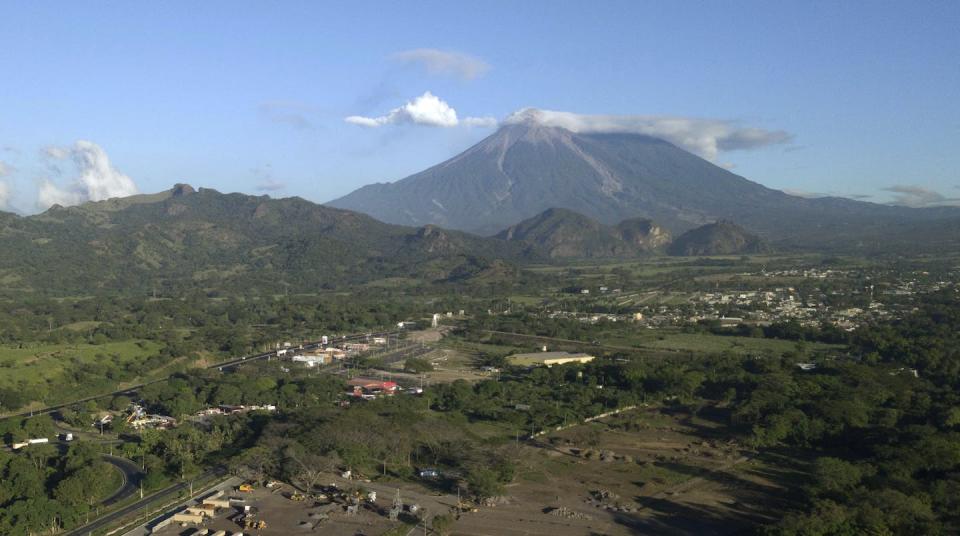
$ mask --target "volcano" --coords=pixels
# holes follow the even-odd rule
[[[634,133],[580,133],[541,123],[534,112],[505,122],[495,133],[451,159],[396,182],[370,184],[328,204],[335,207],[362,212],[389,223],[417,226],[430,224],[489,236],[551,208],[569,209],[610,226],[630,218],[649,218],[675,235],[700,226],[722,220],[735,222],[768,240],[793,240],[803,244],[814,244],[823,237],[880,240],[890,227],[959,219],[960,211],[950,206],[920,209],[876,204],[835,197],[811,199],[786,194],[733,173],[662,139]]]

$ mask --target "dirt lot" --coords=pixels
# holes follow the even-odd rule
[[[789,493],[779,482],[785,482],[784,460],[754,456],[722,434],[722,427],[707,419],[650,408],[642,409],[541,437],[537,443],[521,444],[516,482],[508,486],[506,495],[473,511],[460,514],[453,529],[454,535],[487,536],[546,536],[672,534],[730,535],[757,523],[769,521],[789,502]],[[264,488],[244,495],[270,525],[258,534],[277,535],[320,533],[335,536],[378,535],[400,526],[385,516],[399,485],[404,504],[417,503],[433,515],[454,512],[457,496],[439,494],[417,484],[347,481],[331,474],[321,482],[337,484],[342,490],[358,487],[379,493],[375,505],[366,505],[355,517],[344,514],[342,505],[316,506],[312,501],[294,502],[284,496],[291,488],[272,493]],[[222,514],[203,528],[238,532],[241,528]],[[186,534],[185,528],[173,527],[157,533],[163,536]],[[330,516],[325,522],[310,515],[322,512]]]
[[[440,348],[421,357],[429,361],[433,364],[434,370],[424,374],[423,378],[426,385],[441,383],[449,383],[459,379],[463,379],[472,382],[490,378],[490,373],[476,370],[470,356],[455,350]],[[408,374],[400,372],[395,372],[396,377],[405,378],[414,383],[420,381],[420,375]],[[403,370],[404,362],[393,363],[393,370],[398,371]]]
[[[258,488],[251,493],[229,492],[225,497],[241,498],[257,511],[257,518],[267,522],[267,528],[260,530],[243,529],[240,524],[242,506],[219,511],[216,516],[199,527],[174,525],[155,532],[159,536],[193,535],[197,529],[207,529],[212,533],[218,530],[225,530],[229,534],[243,533],[248,535],[281,536],[300,534],[320,534],[332,536],[344,536],[379,535],[403,525],[401,521],[390,521],[388,515],[398,488],[388,483],[373,483],[347,480],[331,474],[323,482],[336,485],[343,491],[362,489],[365,494],[370,491],[377,491],[376,502],[364,501],[356,515],[348,515],[341,500],[330,503],[312,500],[294,501],[289,498],[294,488],[286,484],[276,489]],[[405,484],[401,490],[401,499],[406,506],[405,513],[412,503],[432,515],[448,513],[454,509],[457,501],[456,496],[438,495],[418,486]],[[410,523],[415,519],[406,512],[403,517]]]
[[[455,528],[455,535],[544,535],[631,534],[730,534],[771,518],[769,514],[785,501],[785,490],[774,481],[777,477],[720,434],[712,423],[683,414],[671,415],[655,410],[643,410],[603,422],[591,423],[553,434],[535,446],[525,447],[520,478],[508,488],[506,503],[461,516]]]

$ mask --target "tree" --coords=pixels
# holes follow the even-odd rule
[[[57,456],[57,450],[52,444],[37,444],[36,445],[32,445],[27,449],[25,449],[24,455],[33,463],[37,470],[42,473],[46,470],[49,460]]]
[[[126,410],[130,406],[131,400],[129,397],[122,395],[118,395],[111,400],[110,409],[117,411],[121,411]]]
[[[309,452],[298,443],[293,442],[284,448],[283,452],[287,467],[284,472],[291,477],[303,483],[305,487],[305,491],[310,492],[325,474],[336,469],[337,465],[337,460]]]
[[[432,371],[434,368],[431,362],[427,359],[414,357],[406,360],[404,366],[404,370],[411,373],[418,374]]]
[[[243,452],[234,462],[231,468],[234,473],[243,478],[254,481],[262,486],[268,475],[276,471],[277,467],[277,457],[273,451],[261,445],[257,445]]]
[[[431,527],[434,532],[440,536],[446,536],[450,534],[456,519],[450,514],[444,514],[433,517],[431,523]]]
[[[44,414],[23,420],[22,427],[26,434],[31,438],[39,438],[48,437],[54,434],[56,429],[52,419],[49,414]]]
[[[817,459],[813,465],[813,472],[814,485],[818,492],[844,496],[857,486],[865,475],[873,471],[833,457],[822,457]]]
[[[467,477],[467,484],[470,491],[478,500],[496,496],[502,494],[503,490],[503,486],[498,480],[497,474],[492,470],[482,467],[474,467],[469,470]]]

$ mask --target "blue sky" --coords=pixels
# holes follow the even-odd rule
[[[21,212],[34,212],[52,201],[68,203],[113,193],[160,191],[179,181],[217,189],[328,201],[367,183],[396,180],[454,155],[495,130],[491,124],[524,107],[607,116],[663,116],[698,120],[689,128],[731,127],[775,134],[770,141],[706,156],[753,181],[788,191],[853,196],[915,204],[958,203],[960,181],[960,2],[418,2],[22,2],[0,5],[0,201]],[[456,113],[456,123],[435,101],[412,113],[402,107],[428,92]],[[367,126],[344,120],[351,116],[367,118]]]

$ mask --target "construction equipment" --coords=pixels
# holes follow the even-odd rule
[[[301,502],[305,500],[306,498],[302,493],[296,492],[294,492],[289,495],[289,499],[296,502]]]
[[[262,530],[267,528],[267,524],[264,520],[260,520],[252,518],[248,516],[244,520],[244,528],[250,530]]]
[[[238,492],[248,493],[252,493],[254,490],[253,486],[251,484],[245,483],[246,484],[241,484],[237,489]]]

